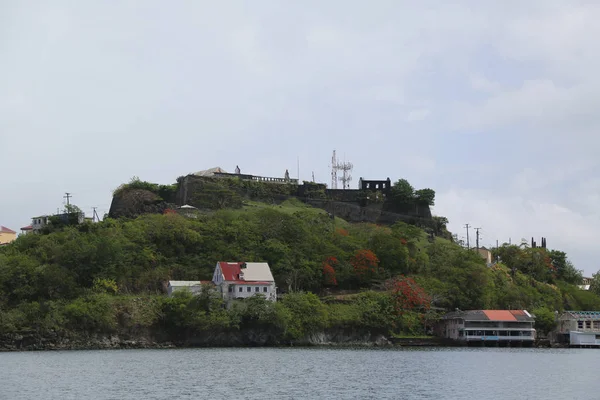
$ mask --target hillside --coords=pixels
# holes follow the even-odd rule
[[[429,207],[434,200],[421,199],[418,195],[420,191],[415,191],[410,187],[411,194],[407,196],[395,196],[391,188],[370,190],[356,189],[327,189],[324,184],[305,182],[301,184],[289,183],[285,184],[254,180],[250,175],[222,174],[224,176],[198,175],[193,174],[178,178],[174,185],[160,185],[141,181],[135,178],[115,191],[109,214],[111,218],[133,217],[148,213],[161,213],[166,209],[188,205],[203,210],[240,209],[246,201],[256,201],[272,204],[278,204],[289,199],[297,199],[314,207],[320,208],[351,222],[367,222],[390,225],[398,221],[421,225],[433,229],[435,225]],[[434,194],[430,189],[424,189]]]
[[[144,214],[134,218],[108,219],[100,223],[63,227],[47,234],[21,236],[13,244],[0,248],[0,346],[14,346],[26,337],[34,348],[48,348],[44,343],[84,343],[92,335],[118,335],[161,343],[171,342],[184,345],[298,343],[313,343],[315,337],[354,338],[372,338],[378,335],[425,335],[440,313],[457,308],[464,309],[525,308],[544,315],[557,310],[600,309],[600,298],[573,285],[581,278],[580,273],[569,263],[564,253],[538,248],[532,249],[507,245],[498,249],[503,262],[489,269],[478,254],[415,226],[400,221],[386,227],[370,223],[350,223],[292,197],[277,204],[241,199],[239,205],[205,212],[200,210],[186,217],[172,212]],[[166,280],[210,280],[216,261],[269,261],[283,300],[273,305],[258,299],[242,302],[230,310],[222,309],[221,300],[212,296],[166,298],[165,289]],[[173,187],[162,187],[164,197],[174,193]],[[161,197],[151,201],[169,203]]]

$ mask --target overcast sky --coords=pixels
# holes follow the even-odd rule
[[[482,244],[546,237],[549,247],[566,251],[573,262],[588,275],[600,269],[600,215],[598,207],[600,196],[600,114],[597,110],[600,98],[600,3],[593,1],[397,1],[150,1],[22,1],[0,2],[0,224],[16,230],[30,223],[31,216],[62,210],[65,191],[90,217],[92,205],[102,214],[109,209],[112,190],[133,176],[159,183],[173,183],[177,176],[218,166],[232,173],[237,164],[244,173],[282,177],[286,168],[295,176],[300,158],[300,178],[329,182],[329,165],[332,151],[354,164],[352,187],[361,176],[369,179],[406,178],[417,188],[431,187],[438,193],[433,213],[449,217],[451,231],[465,236],[464,223],[482,228]]]

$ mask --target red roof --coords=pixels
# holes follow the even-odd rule
[[[220,267],[225,281],[235,281],[239,280],[239,276],[241,271],[240,265],[242,264],[240,263],[219,262]]]
[[[252,285],[259,284],[263,285],[267,284],[268,285],[272,283],[273,282],[267,281],[252,281],[239,280],[235,280],[230,282],[230,283],[235,284]]]
[[[483,310],[484,314],[492,321],[515,321],[517,320],[513,314],[510,310]]]
[[[22,226],[21,230],[31,230],[33,229],[32,225],[27,226],[23,227]]]
[[[0,225],[0,233],[16,233],[16,232],[6,227]]]

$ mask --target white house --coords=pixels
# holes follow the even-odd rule
[[[213,282],[226,301],[234,299],[246,298],[259,294],[265,296],[267,300],[276,301],[276,289],[275,282],[268,263],[262,262],[221,262],[216,265],[213,277]]]
[[[172,296],[174,292],[182,290],[188,290],[193,294],[197,294],[201,292],[203,284],[207,284],[212,283],[209,281],[168,281],[167,292],[169,296]]]

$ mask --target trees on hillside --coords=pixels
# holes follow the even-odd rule
[[[392,185],[391,193],[393,201],[400,206],[405,206],[413,204],[425,204],[431,206],[435,206],[435,192],[433,189],[427,188],[416,190],[414,188],[406,179],[400,179]]]

